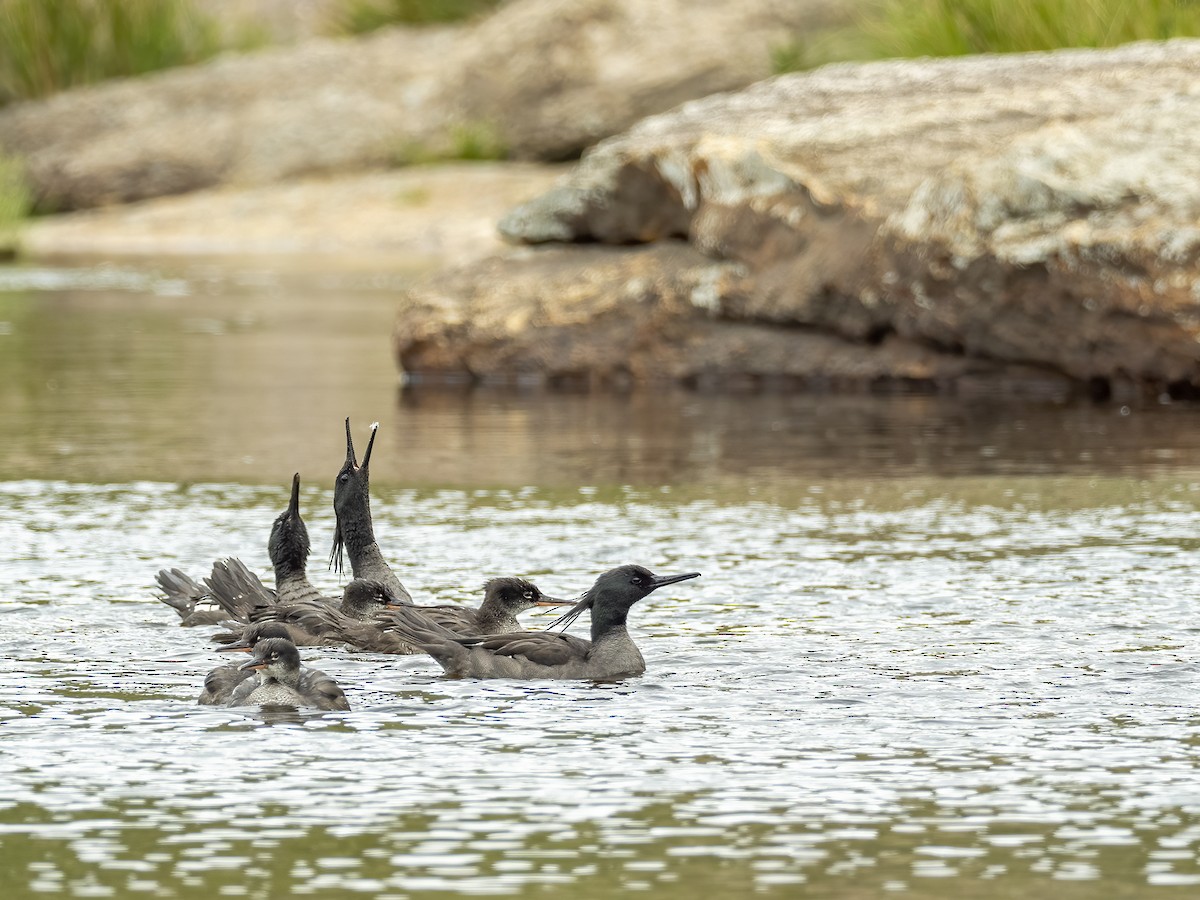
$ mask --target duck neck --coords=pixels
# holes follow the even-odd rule
[[[378,554],[378,549],[374,535],[369,505],[364,505],[363,516],[346,516],[339,522],[339,526],[344,544],[353,564],[362,555],[373,547]]]
[[[501,634],[521,630],[517,617],[499,604],[491,604],[485,600],[476,614],[476,629],[483,634]]]
[[[297,565],[288,560],[282,560],[274,564],[274,572],[277,592],[282,593],[287,587],[308,586],[308,581],[306,570],[306,565],[302,563]]]
[[[591,616],[591,638],[593,643],[623,635],[627,637],[627,619],[629,610],[627,607],[615,608],[600,605],[592,607]]]
[[[264,672],[264,682],[275,682],[291,688],[296,688],[300,680],[300,669],[284,669],[268,670]]]

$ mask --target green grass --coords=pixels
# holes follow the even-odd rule
[[[907,57],[1041,51],[1069,47],[1108,47],[1139,40],[1155,40],[1200,35],[1200,4],[1192,0],[887,0],[874,36],[879,55]]]
[[[32,210],[33,196],[27,180],[24,165],[19,159],[0,153],[0,259],[10,255],[15,245],[18,227],[28,216]]]
[[[397,147],[391,154],[391,164],[399,167],[457,160],[470,161],[502,160],[508,158],[509,148],[500,131],[490,123],[476,121],[459,123],[451,127],[443,136],[427,142],[417,141],[407,141]]]
[[[216,23],[200,13],[190,0],[0,0],[0,100],[41,97],[72,87],[109,78],[136,75],[168,67],[196,62],[214,54],[219,48]]]
[[[495,8],[501,0],[343,0],[341,6],[333,13],[332,31],[342,34],[362,34],[385,26],[401,24],[414,25],[424,25],[460,21]]]
[[[776,73],[808,69],[831,61],[1043,51],[1069,47],[1110,47],[1133,41],[1200,36],[1200,2],[1196,0],[879,0],[866,3],[854,27],[797,38],[772,50],[772,68]]]

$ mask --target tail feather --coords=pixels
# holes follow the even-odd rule
[[[379,619],[387,630],[396,633],[408,643],[434,658],[447,673],[451,673],[470,651],[461,643],[462,637],[426,616],[418,606],[390,607]]]
[[[157,598],[177,612],[181,620],[185,620],[192,615],[198,602],[209,599],[208,590],[177,568],[159,570],[156,579],[159,589],[166,595]]]
[[[274,605],[276,599],[275,592],[265,587],[257,576],[235,557],[214,562],[211,575],[205,581],[212,597],[228,616],[242,623],[251,623],[257,609]]]

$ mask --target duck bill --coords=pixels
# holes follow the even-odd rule
[[[267,661],[259,657],[254,657],[249,660],[238,667],[238,671],[252,670],[261,671],[267,667]]]
[[[702,573],[696,572],[677,575],[665,576],[654,576],[652,584],[652,590],[656,590],[661,587],[671,584],[699,577]]]
[[[359,468],[360,472],[365,473],[368,468],[372,452],[373,446],[379,427],[379,422],[374,422],[370,427],[370,435],[368,443],[361,466]]]
[[[347,445],[346,466],[352,469],[357,468],[356,460],[354,450],[351,431],[350,418],[346,417],[345,422],[346,444]]]
[[[543,595],[540,599],[534,602],[534,605],[540,607],[560,607],[572,604],[575,601],[552,598]]]
[[[294,519],[298,518],[300,514],[299,509],[300,483],[300,478],[299,473],[294,473],[290,499],[287,511],[289,516]]]
[[[586,594],[573,604],[568,610],[546,626],[547,631],[554,629],[555,627],[562,626],[564,629],[574,622],[584,611],[590,609],[592,605],[593,599],[590,594]]]
[[[389,593],[384,596],[384,609],[405,608],[412,606],[413,604],[406,602],[392,594]]]
[[[217,652],[227,653],[229,652],[244,653],[248,653],[252,652],[252,648],[248,644],[243,641],[227,644],[215,648]]]

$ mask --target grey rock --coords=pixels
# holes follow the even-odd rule
[[[512,0],[490,17],[453,27],[390,29],[357,39],[317,39],[243,56],[227,55],[197,66],[114,82],[0,109],[0,150],[24,157],[42,209],[70,210],[186,192],[214,185],[254,185],[305,175],[386,166],[403,159],[454,156],[460,132],[481,129],[518,159],[562,159],[650,114],[713,91],[741,87],[768,74],[771,48],[798,31],[822,28],[844,19],[848,0],[654,0]]]
[[[660,258],[655,327],[638,332],[642,346],[688,327],[725,335],[720,353],[703,344],[723,378],[820,369],[776,356],[745,337],[746,329],[767,329],[811,360],[811,335],[845,344],[825,356],[831,377],[922,379],[945,385],[956,377],[949,360],[970,361],[995,371],[1041,371],[1049,380],[1189,393],[1200,388],[1200,141],[1200,41],[1178,40],[1108,50],[832,66],[812,73],[774,78],[737,93],[712,96],[644,121],[591,150],[562,184],[506,215],[499,227],[510,242],[557,243],[555,266],[577,270],[571,293],[627,297],[624,278],[645,249],[613,248],[600,266],[595,249],[563,247],[564,242],[665,245],[682,238],[690,255]],[[442,297],[443,314],[458,318],[441,330],[433,317],[420,325],[425,346],[439,346],[439,359],[454,359],[462,309],[505,308],[503,322],[518,321],[530,259],[520,250],[450,279],[462,293],[457,305]],[[645,379],[688,377],[676,354],[645,352],[633,375]],[[504,341],[522,341],[519,330],[494,330],[486,341],[473,321],[463,350],[488,345],[490,358],[502,358]],[[895,342],[924,349],[927,373],[895,354]],[[442,279],[410,296],[402,321],[425,302],[425,290],[446,292]],[[625,299],[622,313],[605,307],[604,317],[637,319],[637,302]],[[705,304],[671,300],[696,291],[687,284],[706,283]],[[524,304],[536,308],[547,299],[534,290]],[[420,353],[400,352],[401,361],[422,362]],[[578,335],[588,329],[574,321],[562,327]],[[573,295],[572,309],[590,308]]]

